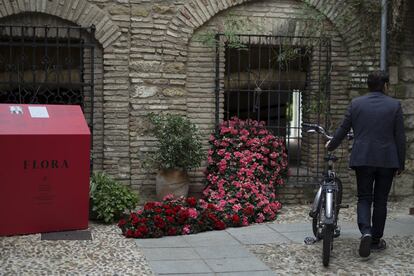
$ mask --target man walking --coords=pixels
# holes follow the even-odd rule
[[[386,248],[386,242],[382,240],[387,212],[387,202],[393,179],[396,173],[400,174],[404,169],[405,157],[405,146],[406,140],[401,106],[399,101],[385,95],[384,93],[388,87],[388,76],[380,71],[369,74],[367,82],[370,94],[353,99],[346,112],[342,123],[326,146],[329,151],[336,149],[352,127],[354,134],[354,141],[350,159],[350,167],[354,169],[356,174],[358,199],[357,210],[358,227],[362,235],[360,243],[359,253],[362,258],[370,255],[371,250],[382,250]]]

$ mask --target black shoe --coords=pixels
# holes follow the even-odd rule
[[[377,242],[373,242],[371,245],[371,250],[376,251],[381,251],[386,249],[386,244],[385,240],[381,239]]]
[[[370,254],[372,239],[372,238],[371,234],[364,234],[361,238],[359,250],[359,255],[362,257],[368,257]]]

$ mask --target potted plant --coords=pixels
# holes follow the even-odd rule
[[[156,150],[148,154],[145,164],[158,170],[156,178],[156,193],[158,199],[162,199],[165,195],[170,194],[177,196],[187,196],[189,187],[189,183],[188,170],[200,166],[204,156],[200,139],[197,127],[186,118],[179,115],[171,114],[157,114],[151,113],[147,116],[152,125],[148,131],[158,140],[158,145]]]

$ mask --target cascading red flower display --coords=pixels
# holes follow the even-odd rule
[[[153,238],[168,235],[175,235],[188,234],[211,230],[220,230],[230,227],[237,227],[274,220],[281,205],[276,198],[276,186],[283,185],[287,175],[287,156],[284,141],[276,137],[267,130],[264,123],[251,120],[244,121],[236,118],[223,122],[216,133],[212,134],[209,141],[211,148],[208,153],[208,165],[206,171],[206,187],[203,193],[203,198],[198,200],[192,197],[175,199],[170,195],[164,198],[162,202],[149,202],[145,204],[143,209],[130,214],[128,218],[119,221],[118,225],[126,237],[145,238]]]

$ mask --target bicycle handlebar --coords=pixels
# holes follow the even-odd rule
[[[327,134],[326,130],[321,126],[316,124],[306,123],[302,123],[302,127],[304,128],[306,132],[310,133],[315,132],[319,134],[322,134],[326,139],[331,140],[333,137]]]
[[[330,135],[329,135],[323,127],[317,124],[306,123],[302,123],[302,127],[306,130],[305,131],[310,133],[315,132],[319,134],[322,134],[326,139],[330,140],[334,137]],[[347,134],[347,136],[348,140],[352,140],[354,136],[352,130],[351,132]]]

